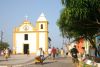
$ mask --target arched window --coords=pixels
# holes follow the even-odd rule
[[[42,23],[40,27],[41,27],[42,30],[43,28],[43,24]]]

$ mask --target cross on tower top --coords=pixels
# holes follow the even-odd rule
[[[28,16],[26,14],[25,18],[26,22],[28,20]]]

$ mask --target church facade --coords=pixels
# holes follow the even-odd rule
[[[48,22],[43,13],[42,13],[39,18],[38,18],[36,22],[36,26],[35,27],[30,23],[32,22],[30,22],[27,20],[26,20],[18,27],[14,28],[13,33],[13,54],[25,54],[30,53],[31,54],[35,54],[39,48],[41,48],[46,52],[48,49]]]

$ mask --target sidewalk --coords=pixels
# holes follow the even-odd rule
[[[21,66],[23,64],[27,63],[31,61],[33,61],[35,56],[33,55],[27,55],[29,56],[25,55],[11,55],[10,59],[9,57],[7,62],[3,56],[0,56],[0,67],[2,66],[3,67],[9,67],[14,66],[12,67],[17,66]]]

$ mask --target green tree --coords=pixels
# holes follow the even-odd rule
[[[64,6],[61,12],[60,17],[57,22],[57,26],[58,25],[60,30],[63,34],[64,37],[68,36],[70,37],[79,38],[80,36],[84,37],[84,38],[89,40],[92,45],[95,46],[93,40],[94,36],[98,31],[100,28],[100,0],[60,0],[62,1],[62,5]]]
[[[9,44],[6,42],[0,42],[0,50],[4,50],[2,49],[7,48],[9,47]]]

